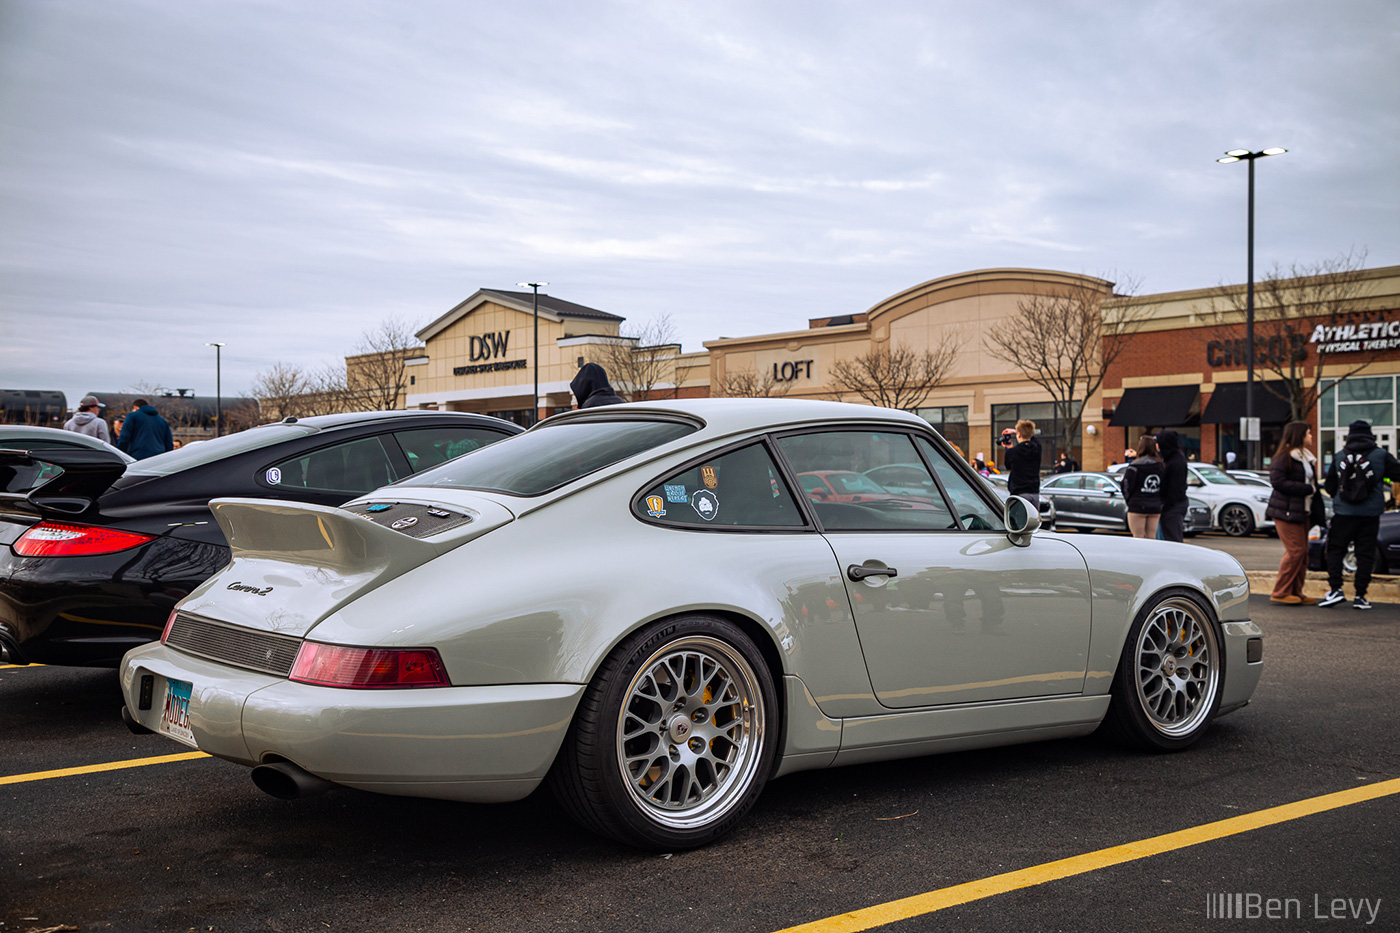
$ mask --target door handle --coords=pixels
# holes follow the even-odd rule
[[[898,576],[898,570],[892,567],[880,568],[873,568],[852,564],[847,569],[847,576],[851,581],[859,582],[868,577],[882,575],[890,577]]]

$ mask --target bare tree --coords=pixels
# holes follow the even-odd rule
[[[1256,282],[1254,352],[1256,371],[1266,375],[1256,384],[1290,406],[1290,420],[1306,420],[1323,395],[1374,362],[1378,356],[1393,348],[1390,338],[1362,336],[1372,316],[1357,305],[1371,290],[1364,267],[1367,252],[1363,249],[1311,264],[1294,263],[1286,270],[1277,265]],[[1212,365],[1248,364],[1248,352],[1240,324],[1233,323],[1208,332],[1207,353]],[[1222,286],[1213,291],[1217,307],[1225,304],[1231,317],[1242,319],[1247,309],[1247,292],[1238,286]],[[1345,366],[1334,366],[1323,386],[1324,368],[1345,353]]]
[[[260,407],[266,417],[280,419],[291,416],[300,417],[309,413],[306,409],[306,396],[312,391],[309,379],[301,367],[278,361],[268,371],[258,374],[254,379],[250,391],[253,396],[259,399]]]
[[[948,378],[963,342],[961,335],[954,334],[945,338],[936,349],[918,352],[903,344],[891,348],[882,347],[848,360],[837,360],[830,368],[830,384],[839,396],[846,393],[857,394],[873,405],[902,410],[915,410],[926,400],[933,390]]]
[[[988,328],[983,341],[986,353],[1020,371],[1026,379],[1046,390],[1052,397],[1060,430],[1057,446],[1066,451],[1075,447],[1080,434],[1084,402],[1100,389],[1107,371],[1152,314],[1152,305],[1117,302],[1108,305],[1108,299],[1131,296],[1137,290],[1137,281],[1127,281],[1112,289],[1085,282],[1061,287],[1049,294],[1026,296],[1019,301],[1016,314]]]
[[[425,349],[415,334],[417,329],[404,318],[391,317],[363,333],[355,349],[355,355],[346,360],[346,387],[348,391],[347,404],[352,408],[366,410],[394,410],[403,404],[407,389],[406,358]]]
[[[661,314],[636,329],[626,329],[616,338],[603,343],[599,348],[597,361],[607,371],[610,382],[616,392],[632,401],[648,399],[657,387],[668,382],[674,386],[676,382],[676,359],[680,352],[674,323],[669,314]]]
[[[756,368],[752,370],[726,371],[725,375],[712,384],[712,394],[717,397],[785,397],[792,387],[792,382],[779,380],[771,372],[765,371],[760,374]]]

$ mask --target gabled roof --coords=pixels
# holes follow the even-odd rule
[[[534,293],[483,288],[419,331],[415,335],[425,342],[452,325],[484,303],[488,301],[518,310],[527,314],[533,314],[535,298]],[[568,319],[621,322],[626,318],[541,293],[538,297],[540,315],[547,319],[557,321]]]

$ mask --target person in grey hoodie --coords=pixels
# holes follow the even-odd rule
[[[98,439],[106,443],[110,443],[109,431],[105,422],[98,413],[98,409],[105,407],[95,396],[89,395],[81,399],[73,417],[62,426],[64,430],[87,435]]]

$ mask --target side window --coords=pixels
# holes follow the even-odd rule
[[[1102,492],[1106,493],[1111,491],[1116,492],[1117,488],[1113,482],[1104,477],[1096,476],[1086,476],[1084,479],[1084,488],[1089,491]]]
[[[417,429],[396,432],[394,436],[398,441],[409,462],[412,472],[416,473],[511,436],[502,432],[483,428],[454,426]]]
[[[956,520],[918,454],[909,435],[897,432],[845,431],[786,436],[778,442],[826,530],[944,530],[957,528]]]
[[[953,464],[949,463],[935,447],[924,438],[919,438],[917,442],[920,450],[932,465],[949,497],[964,529],[979,531],[1003,531],[1003,519],[1000,511],[994,509],[983,500]]]
[[[318,450],[283,461],[266,470],[261,478],[267,485],[280,489],[303,489],[339,492],[358,495],[396,481],[400,478],[378,437],[369,437]]]
[[[1048,480],[1042,484],[1042,488],[1064,489],[1065,490],[1082,488],[1082,476],[1067,476],[1065,477],[1055,477]]]
[[[647,491],[637,505],[638,515],[661,522],[701,527],[753,526],[801,528],[806,522],[763,444],[753,444],[714,458],[667,478]]]

